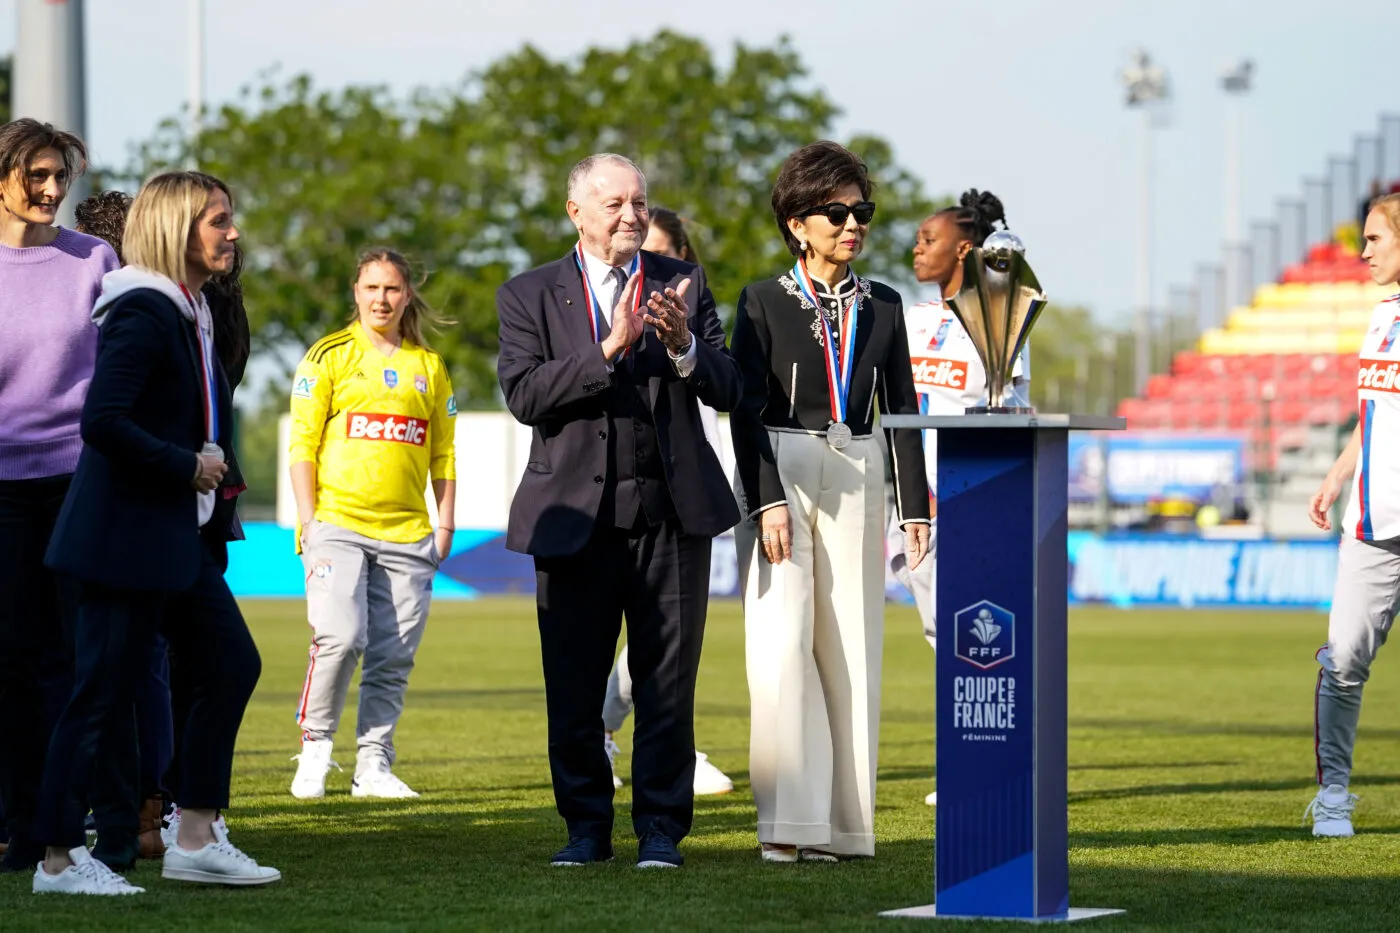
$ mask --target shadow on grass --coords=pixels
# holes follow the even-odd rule
[[[1205,794],[1248,793],[1276,791],[1305,790],[1316,790],[1316,781],[1311,778],[1264,781],[1257,780],[1141,785],[1117,788],[1069,792],[1070,804],[1140,797],[1148,797]],[[1355,786],[1384,786],[1400,784],[1400,775],[1373,775]]]
[[[155,863],[144,863],[130,876],[151,893],[115,904],[80,898],[33,898],[26,876],[0,878],[0,916],[8,929],[356,931],[423,930],[892,930],[901,924],[878,918],[879,911],[928,903],[933,897],[933,852],[927,840],[880,842],[876,858],[833,865],[761,863],[752,835],[752,814],[737,806],[706,813],[682,848],[689,861],[681,871],[638,871],[633,864],[636,849],[621,815],[614,836],[618,857],[610,864],[573,869],[552,869],[547,860],[563,839],[562,824],[551,808],[529,807],[471,818],[439,811],[408,812],[327,802],[317,806],[314,827],[253,820],[233,826],[237,843],[285,873],[283,882],[255,892],[203,888],[162,881]],[[1073,905],[1125,908],[1128,915],[1097,922],[1094,930],[1345,930],[1352,933],[1393,928],[1394,878],[1173,870],[1169,868],[1073,865],[1071,875]],[[1283,837],[1281,829],[1150,833],[1154,841],[1231,845],[1266,844]],[[1100,848],[1148,843],[1147,833],[1075,834],[1078,848]],[[957,930],[1023,928],[968,922]]]
[[[1291,724],[1206,722],[1134,719],[1090,718],[1070,716],[1069,728],[1134,732],[1137,737],[1152,735],[1182,735],[1274,738],[1313,737],[1313,728],[1310,720]],[[1394,740],[1400,738],[1400,728],[1363,727],[1358,730],[1358,739]]]
[[[1212,845],[1217,846],[1235,846],[1264,845],[1279,842],[1303,843],[1312,841],[1309,826],[1304,826],[1301,821],[1295,824],[1224,828],[1217,827],[1091,832],[1071,832],[1071,848],[1108,849],[1148,846]],[[1380,827],[1366,826],[1364,835],[1384,837],[1400,835],[1400,827]]]

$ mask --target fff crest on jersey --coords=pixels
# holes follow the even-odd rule
[[[988,600],[982,600],[956,613],[954,617],[955,656],[982,670],[989,670],[1015,657],[1015,617],[1013,613]]]
[[[963,281],[957,295],[948,299],[948,303],[971,339],[986,373],[988,397],[987,405],[968,408],[968,413],[1035,413],[1032,408],[1006,407],[1005,399],[1012,382],[1014,366],[1047,300],[1024,254],[1025,247],[1020,238],[1008,231],[998,231],[987,238],[982,247],[971,249],[962,261]]]

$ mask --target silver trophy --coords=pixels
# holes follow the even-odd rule
[[[989,236],[982,247],[971,249],[964,258],[961,290],[947,301],[971,339],[985,370],[988,394],[987,405],[966,408],[968,414],[991,413],[1034,414],[1034,408],[1005,406],[1004,402],[1011,386],[1014,366],[1027,341],[1029,333],[1046,304],[1047,299],[1024,255],[1025,247],[1019,237],[1008,231],[998,231]]]

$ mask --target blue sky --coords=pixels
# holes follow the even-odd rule
[[[843,109],[839,133],[874,132],[892,141],[898,157],[937,195],[976,186],[1001,195],[1013,228],[1025,239],[1040,279],[1053,301],[1088,304],[1103,321],[1123,322],[1134,301],[1134,261],[1138,227],[1138,116],[1126,110],[1118,74],[1133,47],[1144,44],[1170,73],[1174,92],[1169,125],[1156,134],[1155,294],[1160,303],[1171,285],[1188,284],[1198,263],[1218,260],[1224,224],[1224,97],[1216,82],[1222,69],[1244,55],[1256,61],[1256,88],[1245,104],[1243,195],[1245,220],[1271,215],[1276,197],[1301,194],[1301,177],[1323,173],[1328,155],[1350,154],[1356,132],[1374,132],[1380,111],[1395,100],[1393,20],[1382,20],[1379,5],[1345,7],[1300,0],[1180,0],[1150,4],[1117,0],[1002,0],[996,3],[807,0],[800,4],[723,0],[681,6],[620,0],[607,5],[549,0],[482,3],[475,0],[242,0],[207,4],[207,99],[219,103],[275,65],[286,75],[306,70],[323,87],[373,83],[404,91],[420,85],[445,85],[528,41],[554,56],[568,56],[594,44],[619,45],[664,27],[704,38],[721,51],[737,40],[763,45],[789,33],[818,85]],[[187,0],[87,0],[89,139],[99,162],[124,163],[130,146],[183,106],[187,88]],[[0,55],[15,46],[16,0],[0,0]]]

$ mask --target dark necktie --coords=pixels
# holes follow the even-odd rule
[[[621,267],[613,267],[607,276],[611,287],[611,302],[608,306],[610,310],[615,309],[618,302],[622,296],[626,281],[626,274]]]

